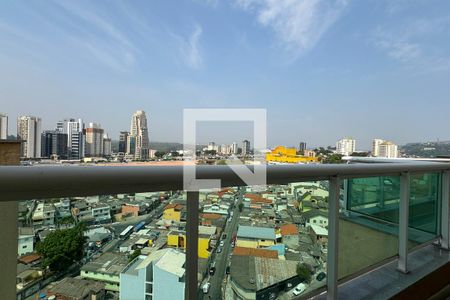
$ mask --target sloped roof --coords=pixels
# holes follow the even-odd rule
[[[218,219],[222,217],[222,215],[213,213],[203,213],[202,215],[201,213],[201,218],[206,219]]]
[[[298,229],[296,225],[294,224],[284,224],[286,225],[282,225],[280,229],[281,229],[281,234],[284,235],[298,235]]]
[[[275,232],[274,228],[257,227],[253,226],[239,226],[237,234],[237,237],[246,238],[260,239],[275,240],[276,238]]]
[[[179,204],[169,204],[163,209],[165,210],[173,208],[174,210],[181,211],[183,209],[183,205]]]
[[[233,253],[233,255],[242,256],[249,256],[262,257],[269,258],[278,259],[278,251],[274,250],[265,249],[259,248],[238,247],[237,247],[235,247]]]

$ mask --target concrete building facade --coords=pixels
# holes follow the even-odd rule
[[[41,119],[33,116],[20,116],[17,121],[17,135],[18,139],[23,141],[21,148],[21,157],[30,158],[37,158],[41,157]]]
[[[336,144],[336,153],[346,156],[351,155],[356,149],[356,142],[354,139],[350,138],[346,138],[339,140]]]
[[[96,123],[89,123],[88,127],[85,128],[85,138],[86,142],[85,151],[85,156],[90,157],[98,157],[103,156],[103,140],[104,130],[102,129],[100,124]]]
[[[5,114],[0,113],[0,140],[5,139],[7,139],[8,133],[8,116]]]
[[[145,112],[140,110],[135,112],[132,117],[131,121],[130,132],[130,137],[134,137],[135,141],[134,150],[134,155],[136,160],[143,160],[148,159],[149,145],[149,136],[147,122],[147,118]],[[131,151],[131,144],[130,149]]]

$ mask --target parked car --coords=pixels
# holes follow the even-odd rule
[[[322,281],[326,276],[327,275],[323,272],[320,272],[316,277],[316,278],[318,281]]]
[[[222,240],[225,240],[227,236],[224,232],[222,235]]]
[[[302,283],[299,284],[294,288],[293,293],[296,297],[297,296],[304,292],[307,286],[306,284]]]
[[[230,266],[227,266],[226,269],[226,274],[230,274]]]
[[[202,290],[203,288],[203,293],[206,294],[209,292],[210,286],[211,285],[210,282],[207,282],[203,285]]]
[[[216,267],[215,266],[215,262],[214,262],[210,265],[209,272],[209,273],[211,276],[214,275]]]
[[[224,245],[224,240],[220,241],[220,246],[223,247]]]
[[[220,245],[217,249],[217,253],[221,253],[222,252],[222,248]]]

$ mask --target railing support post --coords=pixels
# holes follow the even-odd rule
[[[399,223],[399,240],[398,265],[397,270],[403,273],[408,273],[407,265],[408,251],[408,230],[409,210],[410,188],[410,174],[407,172],[401,174],[400,179],[400,188]]]
[[[18,228],[17,224],[18,212],[18,202],[14,201],[8,201],[4,202],[0,202],[0,225],[2,229],[2,233],[0,235],[0,271],[1,269],[0,278],[0,290],[2,295],[0,298],[5,299],[16,299],[16,281],[17,265],[18,243]]]
[[[328,208],[329,212],[328,219],[328,242],[327,265],[327,299],[337,299],[338,271],[338,260],[339,256],[338,247],[339,219],[339,208],[340,186],[340,179],[336,176],[332,176],[329,181],[329,195]]]
[[[186,271],[185,300],[193,300],[197,299],[198,293],[198,237],[199,203],[199,192],[187,191],[187,206],[186,239],[186,260],[185,269]]]
[[[442,202],[441,209],[441,237],[440,242],[441,248],[446,250],[450,250],[449,239],[449,211],[450,189],[450,171],[444,171],[441,176],[442,180],[441,189],[442,187],[441,198],[441,204]]]

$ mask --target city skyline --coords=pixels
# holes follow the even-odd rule
[[[260,2],[239,0],[228,3],[216,1],[180,1],[177,11],[170,3],[154,3],[142,6],[138,3],[111,2],[108,6],[90,2],[1,2],[0,7],[0,72],[1,110],[9,115],[10,123],[20,115],[36,115],[43,119],[43,128],[49,128],[61,118],[74,117],[100,123],[116,139],[120,131],[128,129],[129,115],[138,108],[152,115],[148,125],[153,129],[151,140],[166,142],[180,142],[182,134],[181,116],[183,108],[208,107],[255,107],[268,109],[268,144],[297,145],[299,140],[306,140],[311,146],[332,144],[336,138],[350,135],[357,139],[361,148],[370,149],[372,136],[402,143],[450,138],[446,130],[446,111],[450,104],[447,98],[450,64],[447,26],[450,22],[448,4],[433,5],[432,1],[370,1],[365,5],[352,1],[311,1],[302,6],[295,2]]]
[[[209,128],[205,126],[200,126],[198,143],[196,144],[205,146],[212,142],[218,145],[230,145],[236,142],[242,142],[248,140],[252,143],[253,139],[252,137],[247,137],[252,135],[251,126],[247,126],[248,132],[250,133],[242,133],[242,124],[251,125],[251,122],[204,122],[205,124],[209,124]],[[227,123],[231,124],[235,129],[239,129],[240,138],[232,137],[224,140],[213,136],[205,135],[205,129],[213,129],[213,131]],[[392,143],[391,141],[385,139],[383,140],[378,137],[370,137],[370,146],[366,147],[360,147],[360,141],[358,140],[358,147],[355,147],[355,152],[371,152],[373,153],[375,140],[383,142]],[[343,140],[338,140],[341,137],[336,137],[337,141],[322,145],[311,145],[308,143],[308,149],[320,148],[321,147],[325,148],[329,147],[336,148],[336,144]],[[55,127],[46,128],[42,128],[41,133],[56,131],[56,132],[61,131],[62,122],[68,121],[69,119],[64,119],[64,121],[58,121]],[[107,134],[106,128],[105,131],[104,138],[118,142],[122,141],[122,133],[130,134],[130,131],[120,131],[119,135],[111,137]],[[80,122],[87,129],[91,126],[96,126],[101,127],[101,124],[93,122],[84,122],[81,118],[75,121]],[[283,146],[298,148],[302,150],[303,144],[307,144],[303,141],[299,141],[295,146],[295,142],[291,143],[283,144]],[[149,140],[150,142],[163,143],[183,143],[180,141],[163,141]],[[0,114],[7,120],[2,124],[6,124],[11,127],[8,120],[9,118],[8,114]],[[281,145],[279,144],[268,144],[266,149],[272,149]],[[145,116],[145,111],[139,110],[134,113],[132,120],[136,114],[142,112]],[[16,119],[18,120],[22,117],[30,117],[35,118],[35,116],[21,115]],[[6,132],[8,136],[15,136],[9,129]],[[352,137],[344,137],[343,139],[357,140]],[[410,143],[423,142],[423,141],[415,141]],[[424,141],[426,142],[433,142],[435,141]],[[396,146],[401,144],[395,143]],[[441,140],[437,139],[437,143]],[[42,124],[42,119],[39,120]],[[103,133],[102,135],[102,141],[103,139]],[[440,141],[444,142],[446,141],[442,140]]]

